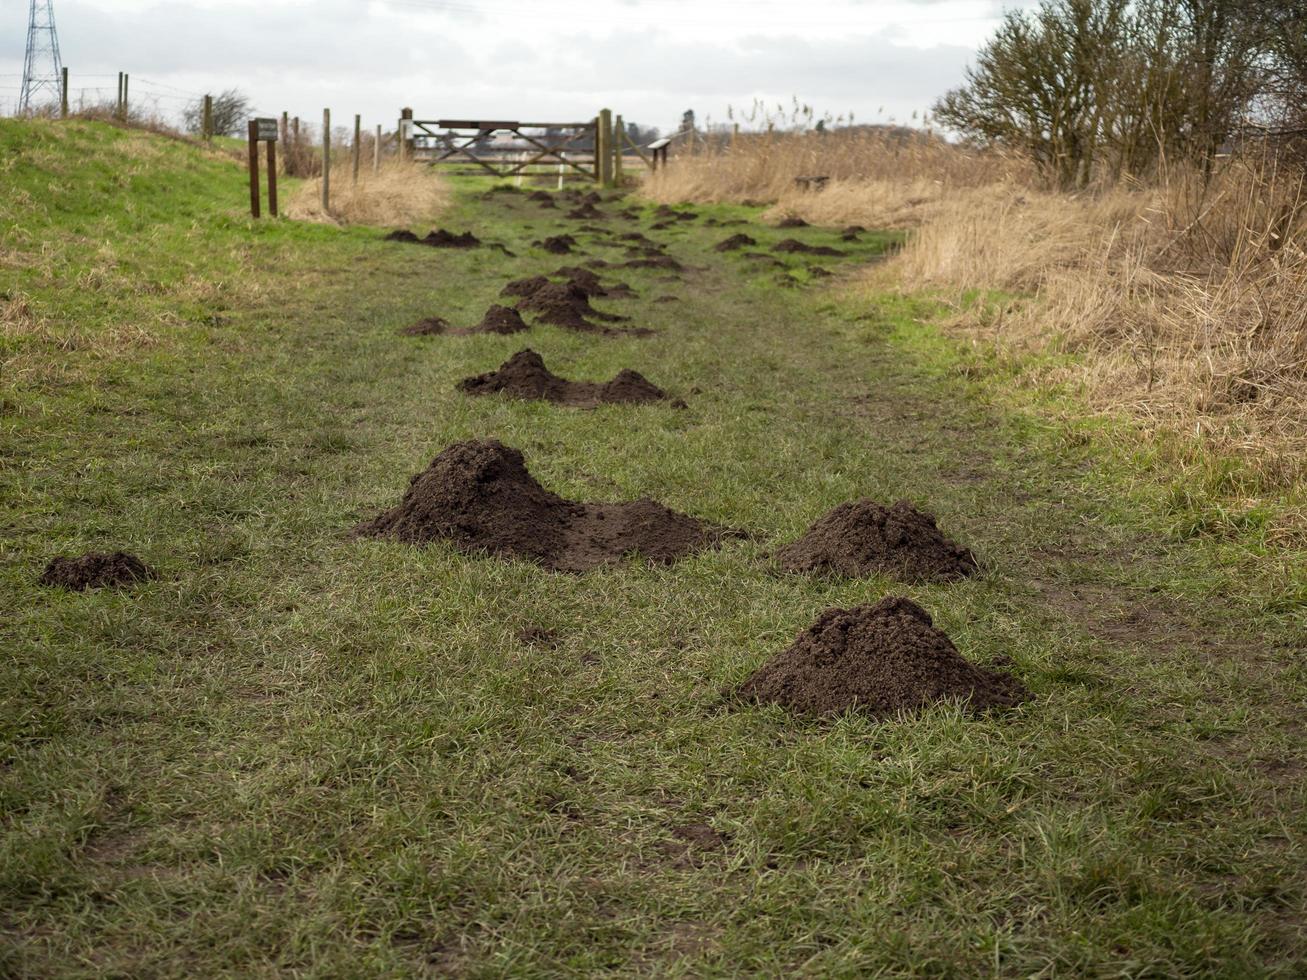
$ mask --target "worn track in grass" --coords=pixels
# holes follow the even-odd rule
[[[112,228],[123,260],[93,305],[73,285],[102,259],[92,231],[56,232],[61,266],[5,265],[0,276],[54,332],[76,325],[87,342],[70,350],[11,337],[4,386],[0,620],[4,621],[0,969],[19,974],[337,973],[978,973],[1291,974],[1304,970],[1302,584],[1289,555],[1246,537],[1181,534],[1176,502],[1120,433],[1004,408],[1002,375],[942,340],[919,303],[842,298],[826,284],[778,291],[774,271],[713,250],[721,229],[612,220],[613,231],[645,230],[688,270],[621,270],[641,297],[604,303],[656,334],[637,341],[535,327],[530,344],[566,377],[600,380],[629,365],[686,394],[691,407],[603,407],[590,412],[458,394],[457,379],[491,369],[521,345],[521,337],[399,337],[398,329],[426,314],[473,323],[508,280],[549,271],[558,261],[529,242],[570,231],[585,256],[623,261],[621,248],[518,195],[468,196],[441,224],[507,244],[517,257],[384,245],[375,233],[226,222],[207,231],[150,227],[127,214]],[[582,576],[347,535],[451,441],[491,436],[524,450],[541,482],[570,499],[650,498],[752,535],[666,568],[631,562]],[[889,593],[912,595],[970,660],[1016,672],[1035,698],[1014,713],[973,720],[951,707],[881,725],[857,716],[818,724],[720,698],[828,608],[873,602]],[[913,499],[978,554],[982,575],[947,586],[781,575],[768,557],[837,502]],[[58,593],[36,584],[47,559],[93,547],[137,551],[161,576],[126,592]],[[211,295],[179,274],[159,295],[132,287],[184,254],[241,284]],[[845,269],[885,239],[749,226],[764,247],[789,236],[849,251]],[[216,168],[194,207],[240,206],[240,174]],[[149,328],[150,345],[123,343],[131,324]]]

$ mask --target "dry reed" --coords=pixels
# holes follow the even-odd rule
[[[1077,353],[1075,358],[1038,358],[1034,379],[1077,382],[1096,411],[1129,412],[1153,428],[1186,434],[1218,452],[1239,455],[1277,485],[1302,480],[1307,471],[1307,193],[1301,172],[1283,171],[1270,158],[1227,160],[1214,176],[1171,167],[1153,186],[1116,186],[1075,194],[1044,191],[1029,168],[1010,158],[968,150],[929,137],[857,132],[744,137],[714,153],[682,154],[645,186],[644,194],[659,201],[772,203],[768,216],[793,214],[817,224],[912,229],[900,255],[866,273],[871,287],[930,291],[955,307],[949,325],[1006,352]],[[831,178],[823,191],[803,191],[794,178],[813,174]]]
[[[330,186],[330,211],[325,213],[321,204],[321,178],[307,180],[294,190],[285,209],[285,214],[292,219],[343,224],[365,224],[383,227],[398,227],[434,219],[449,203],[449,193],[446,183],[428,167],[412,163],[402,163],[394,159],[383,162],[379,172],[374,173],[370,163],[361,168],[357,184],[352,180],[352,166],[338,162],[332,167]]]

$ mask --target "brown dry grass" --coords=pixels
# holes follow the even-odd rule
[[[1270,159],[1229,160],[1212,179],[1174,168],[1155,186],[1118,186],[1077,194],[1048,192],[1021,163],[924,139],[913,143],[884,137],[780,134],[743,140],[717,154],[683,155],[644,188],[657,201],[755,201],[772,203],[771,216],[793,213],[814,223],[912,229],[901,254],[867,273],[868,286],[931,292],[955,308],[948,325],[1008,354],[1074,353],[1074,358],[1039,358],[1029,376],[1040,382],[1073,382],[1097,411],[1128,411],[1151,428],[1193,436],[1202,445],[1243,458],[1277,485],[1307,476],[1307,195],[1301,172],[1280,171]],[[800,192],[793,177],[820,173],[833,178],[823,192]]]
[[[373,173],[370,163],[361,168],[357,185],[353,182],[351,165],[338,163],[332,167],[330,211],[325,213],[321,205],[321,179],[308,179],[294,191],[284,211],[292,219],[344,224],[364,224],[385,227],[398,227],[435,219],[449,203],[450,195],[447,185],[430,167],[392,160],[383,162],[379,173]]]

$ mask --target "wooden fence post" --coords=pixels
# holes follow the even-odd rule
[[[207,141],[211,141],[214,134],[213,129],[212,95],[206,94],[203,99],[202,136]]]
[[[69,111],[69,69],[65,65],[61,70],[61,79],[60,102],[61,118],[67,118]]]
[[[260,217],[259,166],[257,147],[257,123],[250,119],[247,130],[250,201],[251,216],[256,219]]]
[[[329,188],[331,161],[330,138],[330,108],[324,108],[323,115],[323,132],[322,136],[323,156],[323,168],[321,186],[322,207],[324,212],[329,212]]]
[[[610,109],[605,108],[600,111],[598,131],[597,136],[600,171],[598,175],[599,181],[604,187],[611,187],[613,176],[613,164],[611,143],[612,127],[612,114]]]
[[[613,135],[614,159],[614,183],[620,187],[623,180],[623,162],[625,133],[622,114],[615,116]]]
[[[378,174],[380,170],[381,154],[382,132],[381,124],[377,124],[375,128],[374,151],[374,174]]]
[[[406,107],[401,110],[401,117],[397,139],[399,143],[399,154],[401,161],[406,159],[412,160],[414,156],[415,138],[412,133],[411,121],[413,117],[413,109]]]
[[[274,218],[278,216],[277,186],[276,153],[276,141],[270,140],[267,145],[268,191],[268,206],[269,214]]]
[[[355,186],[358,182],[360,167],[361,143],[361,116],[355,113],[354,120],[354,131],[352,153],[352,181]]]
[[[285,145],[289,142],[289,119],[288,112],[283,111],[280,121],[279,130],[280,141]],[[282,156],[286,156],[289,151],[287,150]],[[283,160],[283,167],[287,161]]]
[[[601,182],[601,158],[600,117],[596,116],[593,121],[594,133],[594,159],[593,164],[594,174],[594,178],[597,183]]]
[[[129,74],[124,72],[121,76],[122,78],[122,103],[120,113],[121,120],[125,122],[128,118],[129,114],[129,99],[128,94]]]

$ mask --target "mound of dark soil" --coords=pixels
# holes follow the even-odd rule
[[[828,256],[839,256],[846,254],[828,246],[814,246],[792,239],[786,239],[772,247],[773,251],[785,253],[799,253]]]
[[[491,333],[505,335],[521,332],[530,329],[516,309],[495,304],[490,306],[479,324],[469,329],[467,333]]]
[[[553,254],[569,254],[578,243],[571,235],[563,235],[547,237],[542,241],[538,241],[534,244]]]
[[[456,234],[443,229],[437,229],[430,232],[424,238],[419,238],[413,233],[409,231],[394,231],[385,236],[385,241],[395,241],[425,245],[429,247],[440,248],[471,249],[480,246],[483,242],[470,232]]]
[[[569,381],[549,371],[538,353],[528,349],[517,352],[496,371],[465,379],[458,386],[460,390],[473,395],[500,393],[527,400],[543,400],[574,407],[594,407],[601,404],[650,403],[666,399],[666,393],[635,371],[624,369],[610,381],[601,383]]]
[[[777,223],[776,227],[781,228],[791,228],[808,227],[810,224],[798,216],[788,215]]]
[[[370,536],[388,536],[417,545],[445,539],[460,551],[526,559],[556,571],[582,572],[634,553],[651,562],[671,563],[691,553],[718,545],[729,532],[645,499],[627,503],[591,504],[568,501],[546,490],[529,475],[521,453],[495,440],[475,440],[453,444],[440,453],[427,469],[412,478],[400,505],[357,527],[354,533]]]
[[[935,628],[928,613],[908,598],[888,597],[873,605],[827,609],[790,647],[760,668],[739,687],[736,694],[750,702],[775,703],[805,715],[828,715],[853,710],[881,718],[946,701],[963,701],[972,713],[1015,706],[1030,697],[1028,690],[1013,676],[974,665],[962,657],[946,634]]]
[[[636,295],[635,291],[626,283],[616,282],[604,285],[597,274],[590,269],[576,266],[561,267],[550,274],[552,277],[565,279],[585,291],[588,297],[615,297],[628,298]]]
[[[843,229],[841,233],[841,239],[844,241],[858,241],[860,235],[866,232],[865,227],[858,225],[852,225]]]
[[[157,573],[137,557],[121,550],[110,553],[88,552],[76,558],[59,556],[50,561],[39,580],[42,585],[78,591],[95,588],[129,585],[157,577]]]
[[[441,317],[428,317],[420,320],[404,328],[400,333],[411,336],[421,336],[445,334],[451,331],[450,323]]]
[[[672,256],[660,253],[655,255],[646,255],[617,264],[617,267],[635,269],[668,269],[676,271],[683,271],[683,265]]]
[[[895,575],[910,581],[949,581],[969,576],[978,569],[972,552],[947,538],[939,531],[934,516],[919,510],[907,501],[900,501],[887,508],[868,498],[839,505],[820,518],[797,540],[781,549],[777,555],[782,568],[791,572],[812,572],[827,571],[854,578],[879,573]]]
[[[606,218],[605,214],[595,207],[593,203],[587,202],[570,211],[565,213],[567,218],[577,220],[594,220]]]
[[[515,309],[499,305],[491,305],[480,322],[475,326],[468,328],[454,328],[445,319],[438,317],[425,318],[405,328],[401,333],[412,336],[443,335],[460,336],[488,333],[506,335],[528,330],[529,326]]]
[[[594,309],[590,304],[586,291],[570,281],[561,283],[550,282],[522,298],[517,308],[535,313],[542,322],[573,329],[586,330],[599,329],[589,320],[593,319],[611,322],[623,321],[628,318]]]
[[[527,200],[535,202],[546,202],[553,203],[553,195],[549,192],[542,190],[535,190],[527,195]]]
[[[749,235],[742,233],[738,233],[715,245],[714,250],[720,252],[725,252],[734,251],[743,248],[757,245],[757,241]]]
[[[500,296],[527,297],[542,287],[549,285],[550,281],[547,277],[541,275],[510,281],[501,289]]]
[[[674,221],[670,220],[662,220],[649,225],[651,230],[665,230],[674,226]]]

